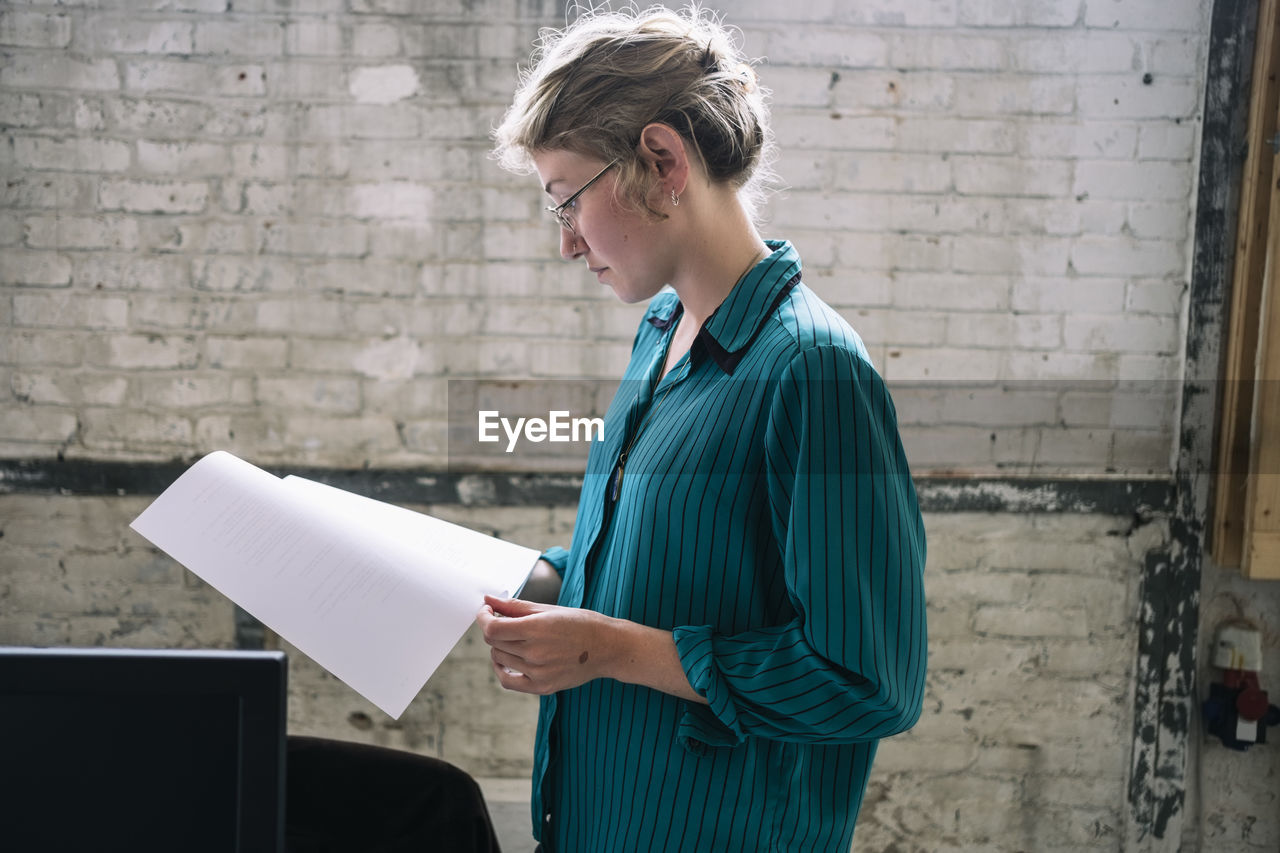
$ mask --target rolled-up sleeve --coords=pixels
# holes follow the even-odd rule
[[[680,741],[687,746],[736,744],[749,737],[816,743],[849,743],[886,737],[910,728],[920,715],[927,655],[923,576],[927,544],[916,497],[898,432],[893,404],[881,378],[865,359],[845,346],[812,346],[795,355],[780,377],[769,411],[765,456],[772,527],[779,549],[792,619],[784,624],[733,634],[718,633],[713,626],[685,626],[673,631],[679,656],[690,683],[709,706],[689,704],[680,722]]]

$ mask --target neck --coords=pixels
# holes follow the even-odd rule
[[[683,305],[686,320],[693,322],[690,328],[697,330],[723,301],[742,277],[769,251],[733,191],[725,189],[718,192],[712,190],[696,204],[681,205],[682,215],[678,233],[685,235],[680,241],[683,260],[670,283]]]

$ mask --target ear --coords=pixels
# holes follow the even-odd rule
[[[663,194],[671,190],[678,195],[682,195],[689,179],[690,161],[683,137],[666,123],[655,122],[647,125],[642,129],[637,147],[637,153],[651,169]]]

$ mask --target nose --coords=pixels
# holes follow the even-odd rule
[[[564,227],[560,227],[560,253],[563,259],[568,260],[573,260],[582,253],[581,240],[573,231]]]

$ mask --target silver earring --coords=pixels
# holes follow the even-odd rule
[[[671,201],[673,206],[678,206],[679,202],[679,199],[674,189],[671,189]]]

